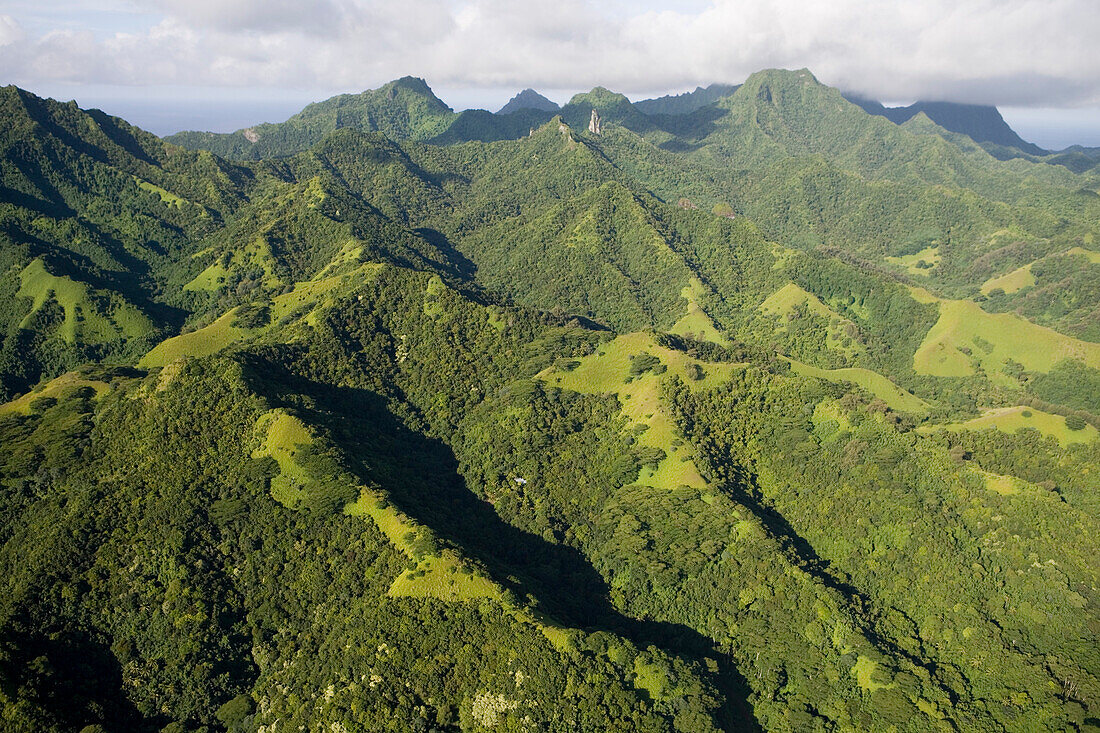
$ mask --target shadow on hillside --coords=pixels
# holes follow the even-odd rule
[[[393,412],[384,398],[368,390],[333,386],[305,379],[274,363],[255,364],[254,387],[273,403],[287,405],[327,431],[350,462],[349,468],[364,480],[385,487],[393,504],[490,569],[493,578],[547,615],[568,626],[623,635],[643,649],[651,645],[680,656],[697,659],[704,656],[717,660],[719,671],[711,680],[722,691],[726,703],[721,711],[722,725],[731,730],[759,730],[750,704],[748,683],[727,657],[715,648],[714,642],[686,625],[631,618],[618,611],[610,601],[607,583],[578,549],[554,543],[508,524],[499,517],[491,505],[474,494],[466,484],[453,451],[444,442],[413,430]],[[308,410],[293,395],[306,393],[315,400]],[[412,423],[418,420],[414,409],[401,404]]]
[[[33,697],[29,695],[19,705],[39,706],[59,724],[60,729],[79,730],[90,724],[99,723],[110,730],[142,730],[143,718],[124,692],[121,665],[111,649],[85,632],[68,629],[43,629],[40,620],[23,618],[7,626],[6,659],[0,661],[0,675],[8,685],[25,695],[33,689]],[[160,718],[158,727],[170,721]]]
[[[800,567],[811,576],[842,597],[854,618],[864,620],[859,629],[873,645],[899,658],[906,658],[916,666],[925,666],[925,662],[915,657],[900,646],[892,639],[882,634],[873,620],[878,614],[876,605],[871,598],[832,570],[830,562],[820,557],[810,542],[795,529],[784,515],[771,505],[757,483],[755,476],[740,466],[726,467],[731,480],[720,483],[721,490],[734,500],[749,509],[762,523],[770,535],[788,555],[792,563]],[[899,609],[892,609],[901,616],[905,616]]]

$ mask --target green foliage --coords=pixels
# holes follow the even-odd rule
[[[668,100],[662,116],[601,87],[577,96],[559,112],[453,113],[417,78],[312,105],[289,121],[222,136],[185,132],[176,141],[250,162],[236,164],[163,142],[116,119],[6,88],[0,98],[0,399],[0,440],[0,715],[13,729],[42,730],[434,730],[1084,730],[1100,706],[1096,474],[1095,251],[1100,210],[1092,179],[1037,160],[1000,161],[919,116],[902,126],[866,114],[804,71],[764,72],[719,98]],[[605,122],[599,136],[585,131],[593,108]]]

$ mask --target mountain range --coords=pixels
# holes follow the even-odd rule
[[[805,70],[761,70],[741,84],[637,103],[599,86],[559,107],[528,89],[498,112],[452,110],[415,77],[310,105],[289,120],[224,134],[188,132],[161,139],[116,118],[9,86],[0,91],[0,719],[13,730],[726,730],[1100,730],[1100,493],[1100,172],[1087,150],[1028,151],[993,109],[918,103],[911,115],[849,99]]]

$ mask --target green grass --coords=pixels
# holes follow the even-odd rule
[[[815,296],[794,283],[789,283],[770,295],[759,305],[759,310],[772,315],[785,316],[790,313],[799,305],[805,304],[810,312],[828,319],[840,317]]]
[[[363,250],[362,246],[354,242],[348,242],[334,258],[319,272],[312,279],[317,280],[327,278],[337,274],[337,270],[344,268],[351,264],[359,262]]]
[[[396,597],[431,597],[454,602],[488,598],[502,602],[501,589],[492,580],[474,571],[462,572],[465,564],[461,557],[448,549],[439,553],[420,556],[415,568],[404,570],[391,584],[389,595]],[[370,518],[393,546],[410,558],[415,557],[412,539],[425,530],[421,525],[386,502],[379,493],[362,489],[357,501],[345,507],[345,513],[355,516]]]
[[[912,298],[918,302],[924,304],[933,304],[941,302],[941,299],[923,288],[914,286],[906,286]]]
[[[236,309],[231,310],[209,325],[189,333],[170,338],[160,343],[141,359],[139,365],[147,367],[163,366],[177,359],[187,356],[203,356],[215,353],[231,344],[268,330],[277,325],[283,318],[296,313],[308,323],[313,323],[319,309],[331,303],[333,294],[345,286],[357,287],[371,278],[375,277],[382,267],[378,264],[364,264],[344,274],[296,283],[293,291],[276,296],[271,302],[270,326],[264,328],[244,329],[232,326]]]
[[[772,270],[781,270],[787,267],[790,261],[799,251],[776,244],[772,248],[771,252],[776,259],[772,266]]]
[[[910,275],[928,276],[935,267],[939,265],[941,257],[938,247],[927,247],[914,254],[895,257],[885,257],[887,262],[904,267]],[[922,262],[932,265],[932,267],[917,267]]]
[[[307,426],[298,418],[282,411],[276,410],[264,415],[258,423],[256,428],[263,436],[262,446],[252,453],[254,458],[269,456],[278,463],[280,472],[271,482],[271,493],[276,500],[290,508],[296,508],[300,502],[300,490],[310,479],[308,472],[296,462],[296,456],[301,448],[312,444],[314,440]]]
[[[922,415],[927,413],[929,406],[925,401],[899,387],[879,373],[863,368],[845,368],[828,370],[809,365],[784,357],[790,362],[792,371],[803,376],[813,377],[832,382],[851,382],[861,387],[880,399],[895,411],[912,413]]]
[[[843,431],[850,431],[852,426],[847,414],[839,405],[837,400],[825,399],[818,403],[811,419],[815,427],[815,432],[821,429],[823,438],[828,439]]]
[[[1019,494],[1030,489],[1034,489],[1034,486],[1025,481],[1014,476],[1003,475],[991,472],[978,468],[973,469],[984,481],[986,489],[995,493],[1006,496]]]
[[[190,201],[170,192],[163,188],[145,180],[135,177],[134,179],[140,189],[155,193],[159,196],[162,202],[170,206],[181,208],[186,204],[190,204],[195,205]]]
[[[657,665],[644,663],[639,657],[634,659],[634,674],[633,685],[637,689],[646,691],[652,700],[664,700],[669,697],[670,685],[668,677]]]
[[[1081,247],[1075,247],[1067,251],[1067,254],[1074,255],[1083,255],[1093,264],[1100,264],[1100,252],[1085,249]]]
[[[248,336],[252,331],[248,329],[237,328],[231,325],[237,308],[228,312],[206,327],[165,340],[148,352],[139,362],[140,367],[162,367],[171,362],[184,357],[204,356],[216,353],[227,346]]]
[[[828,330],[826,336],[826,345],[830,350],[843,353],[850,357],[856,356],[862,349],[858,343],[846,337],[845,331],[853,322],[843,317],[814,295],[794,283],[789,283],[770,295],[758,306],[758,310],[779,319],[778,332],[785,329],[787,316],[800,307],[804,307],[808,313],[825,319],[828,323]]]
[[[350,281],[357,286],[373,277],[381,267],[380,265],[365,265],[358,268],[353,272],[341,275],[321,278],[297,283],[292,291],[275,297],[272,302],[271,317],[272,323],[277,323],[286,316],[297,311],[305,311],[307,305],[310,314],[316,313],[317,309],[329,302],[328,295]],[[308,316],[307,321],[312,322]]]
[[[212,291],[221,288],[231,273],[237,270],[249,270],[260,269],[264,273],[262,279],[264,285],[273,286],[283,282],[275,275],[275,259],[268,242],[260,235],[244,246],[233,251],[228,263],[223,265],[220,257],[184,286],[184,290],[197,291]]]
[[[699,340],[708,341],[724,346],[728,346],[729,342],[717,329],[713,321],[699,305],[698,300],[703,294],[705,286],[698,278],[692,278],[690,284],[684,287],[681,292],[681,296],[687,301],[687,313],[674,324],[670,332],[674,334],[686,336]]]
[[[980,287],[980,292],[987,295],[995,289],[1000,289],[1007,294],[1012,294],[1026,287],[1033,286],[1036,282],[1035,278],[1031,271],[1031,263],[1003,275],[989,279]]]
[[[446,601],[457,602],[474,600],[480,598],[490,598],[501,602],[501,589],[490,579],[474,572],[462,573],[463,564],[460,558],[449,552],[445,552],[441,555],[426,557],[419,561],[415,570],[405,569],[391,584],[389,594],[394,597],[431,597]]]
[[[917,373],[945,377],[973,375],[978,365],[988,375],[994,378],[1001,374],[1001,382],[1008,380],[1001,372],[1008,358],[1018,362],[1028,371],[1048,372],[1056,363],[1067,358],[1076,359],[1091,367],[1100,368],[1100,344],[1082,341],[1032,323],[1013,313],[990,314],[982,310],[975,302],[956,300],[939,300],[940,318],[925,337],[914,357],[914,368]],[[971,351],[967,355],[962,349]]]
[[[20,272],[20,287],[16,295],[32,299],[31,311],[21,325],[26,329],[32,317],[52,299],[57,302],[64,312],[64,319],[59,330],[60,338],[69,343],[103,343],[144,336],[154,330],[153,324],[138,308],[115,297],[97,293],[88,285],[66,277],[51,274],[41,259],[35,259]],[[109,304],[106,312],[97,307],[96,302]]]
[[[77,372],[68,372],[48,382],[38,385],[31,391],[14,400],[0,405],[0,415],[10,413],[29,414],[31,403],[40,398],[46,397],[60,399],[66,394],[83,387],[91,387],[95,392],[97,397],[101,396],[110,390],[110,385],[104,381],[86,379]]]
[[[855,677],[860,687],[868,692],[872,692],[879,689],[888,689],[894,686],[893,684],[885,684],[877,682],[873,679],[875,673],[879,667],[878,663],[866,657],[859,655],[857,661],[851,671],[851,675]]]
[[[1064,417],[1025,406],[1016,406],[989,410],[981,416],[964,422],[959,422],[938,426],[922,426],[919,432],[932,432],[938,430],[974,430],[997,429],[1010,434],[1024,428],[1034,428],[1044,435],[1054,437],[1063,446],[1078,443],[1092,443],[1100,434],[1090,423],[1085,425],[1084,429],[1076,431],[1069,430]]]
[[[229,270],[221,264],[220,260],[209,266],[182,288],[186,291],[213,291],[217,290],[223,286],[230,274]]]
[[[1034,263],[1030,263],[1006,274],[987,280],[981,287],[980,292],[986,295],[998,288],[1007,294],[1013,294],[1026,287],[1035,286],[1036,280],[1031,270]],[[1070,255],[1081,255],[1087,258],[1090,263],[1100,264],[1100,252],[1091,251],[1078,246],[1068,250],[1065,254]]]
[[[425,292],[425,298],[423,306],[423,310],[425,314],[433,317],[443,312],[443,307],[437,300],[440,294],[446,289],[441,278],[437,275],[433,275],[429,280]]]
[[[638,332],[621,336],[601,346],[597,353],[581,358],[578,366],[571,371],[561,372],[552,368],[540,374],[540,378],[562,388],[589,394],[613,394],[618,397],[622,412],[628,421],[628,429],[645,428],[637,437],[639,445],[661,449],[667,456],[657,464],[657,469],[643,468],[637,480],[639,484],[657,488],[674,489],[684,485],[703,489],[707,484],[698,471],[693,450],[677,431],[674,420],[662,404],[661,383],[675,375],[692,389],[703,389],[725,382],[733,372],[744,367],[736,364],[700,362],[684,354],[658,345],[648,333]],[[632,357],[641,354],[655,355],[668,370],[661,376],[650,372],[631,378]],[[690,373],[697,364],[706,374],[702,380],[694,380]]]

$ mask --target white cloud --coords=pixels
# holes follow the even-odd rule
[[[403,0],[399,3],[369,0],[131,0],[138,15],[154,13],[153,24],[108,35],[73,29],[74,14],[57,12],[56,30],[29,38],[12,16],[0,16],[0,79],[30,86],[64,82],[133,85],[189,85],[288,88],[366,88],[405,74],[419,75],[440,86],[577,88],[600,84],[626,93],[685,88],[712,81],[738,82],[754,71],[769,67],[810,67],[822,81],[874,97],[890,99],[931,98],[1014,105],[1100,105],[1100,55],[1094,50],[1100,22],[1095,0],[912,0],[904,4],[874,0],[715,0],[708,5],[648,2],[640,12],[631,3],[582,0]],[[58,0],[44,0],[32,27],[41,27]]]
[[[14,43],[23,39],[24,33],[18,22],[11,15],[0,14],[0,46],[5,46]]]

